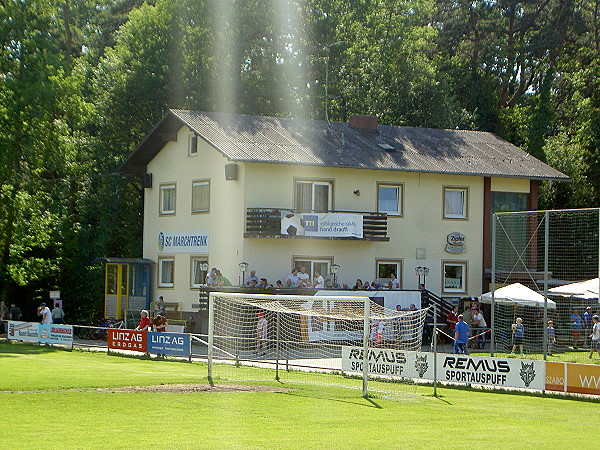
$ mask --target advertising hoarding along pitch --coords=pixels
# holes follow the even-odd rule
[[[39,337],[40,325],[41,324],[37,323],[14,321],[8,321],[8,339],[24,341],[29,342],[39,342]]]
[[[142,352],[146,352],[147,344],[147,333],[149,332],[121,329],[108,329],[108,345],[109,349],[129,350]]]
[[[189,334],[164,332],[148,332],[147,347],[147,351],[150,353],[162,354],[167,355],[189,357],[191,353],[191,339]]]
[[[39,324],[39,343],[45,343],[67,345],[73,345],[73,325],[51,324]]]
[[[453,354],[437,354],[437,361],[438,372],[436,378],[440,381],[498,387],[511,387],[543,390],[545,385],[545,362],[508,358],[483,357]],[[434,354],[425,352],[404,351],[372,348],[369,352],[369,373],[375,375],[396,376],[434,380],[433,363]],[[352,372],[362,372],[363,351],[361,347],[343,347],[342,356],[342,370]]]

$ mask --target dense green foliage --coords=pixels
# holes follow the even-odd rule
[[[409,0],[174,0],[77,0],[7,0],[0,3],[0,294],[3,300],[17,299],[27,315],[48,289],[60,289],[69,305],[72,320],[91,320],[101,313],[102,268],[90,264],[98,256],[141,256],[141,186],[117,173],[120,164],[169,107],[320,119],[343,120],[356,113],[373,113],[385,124],[482,130],[495,132],[572,177],[572,182],[542,186],[542,207],[592,207],[600,204],[600,0],[489,1]]]

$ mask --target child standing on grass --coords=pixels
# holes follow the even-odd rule
[[[512,324],[513,338],[513,345],[511,354],[514,354],[517,344],[520,348],[520,352],[521,356],[524,356],[523,349],[524,328],[521,317],[516,319],[516,323]]]
[[[549,319],[547,329],[547,351],[548,355],[552,356],[555,343],[556,343],[556,331],[554,327],[553,326],[553,321]]]
[[[597,351],[600,357],[600,319],[598,315],[594,315],[592,318],[593,323],[592,332],[589,337],[592,339],[591,344],[590,353],[588,357],[590,359],[592,358],[594,351]]]

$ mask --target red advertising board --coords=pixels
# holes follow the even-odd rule
[[[147,346],[147,332],[122,329],[108,329],[108,347],[112,349],[129,350],[142,352],[146,352]]]

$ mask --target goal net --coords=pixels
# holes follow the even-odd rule
[[[489,290],[494,292],[494,304],[492,309],[491,295],[485,302],[490,314],[494,353],[524,353],[529,358],[541,358],[552,356],[575,362],[587,362],[590,345],[591,316],[600,309],[598,302],[598,287],[600,243],[600,208],[590,209],[511,212],[494,214],[492,224],[492,277]]]
[[[218,293],[212,292],[209,301],[209,376],[212,380],[259,379],[271,379],[310,383],[339,384],[349,387],[362,388],[365,395],[367,379],[381,378],[369,373],[371,366],[368,361],[370,349],[388,349],[421,351],[424,320],[427,310],[405,311],[395,311],[387,309],[371,301],[368,297],[312,296]],[[354,355],[359,355],[363,359],[349,369],[343,360],[350,350],[354,349]],[[392,374],[384,378],[404,380]]]

